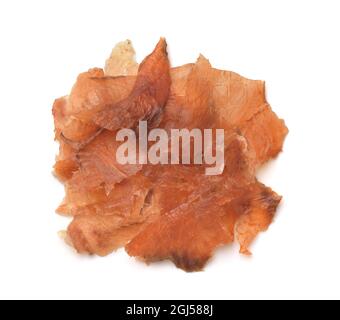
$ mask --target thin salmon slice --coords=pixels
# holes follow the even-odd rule
[[[135,128],[138,124],[139,120],[157,121],[162,114],[162,110],[166,103],[169,95],[171,79],[170,78],[170,67],[166,48],[167,46],[165,39],[162,38],[157,45],[154,50],[141,64],[139,68],[135,84],[129,96],[125,99],[114,105],[110,106],[102,111],[95,115],[94,120],[97,125],[103,128],[114,131],[123,128]]]

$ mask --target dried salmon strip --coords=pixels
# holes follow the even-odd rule
[[[165,40],[162,38],[159,42],[154,50],[149,56],[144,59],[139,68],[135,84],[129,96],[125,99],[114,105],[110,105],[105,109],[94,116],[95,123],[99,126],[106,129],[114,131],[123,128],[133,128],[137,126],[139,120],[143,120],[154,121],[161,113],[163,108],[167,101],[170,89],[170,69]]]
[[[206,58],[202,56],[194,63],[170,69],[165,40],[161,39],[152,53],[138,66],[135,60],[135,53],[130,41],[121,42],[115,47],[105,65],[105,70],[94,68],[80,75],[69,96],[57,99],[53,107],[56,139],[60,144],[60,151],[54,168],[55,174],[65,185],[65,198],[57,210],[60,214],[74,216],[65,234],[66,242],[71,244],[78,252],[105,256],[124,246],[129,255],[137,257],[148,263],[163,260],[171,260],[178,267],[187,271],[197,271],[202,269],[218,247],[236,241],[240,244],[240,252],[249,256],[251,244],[258,234],[266,230],[273,220],[282,197],[256,180],[256,169],[282,151],[283,143],[288,131],[283,120],[279,119],[266,100],[264,82],[247,79],[233,72],[214,69]],[[150,126],[165,129],[221,128],[225,130],[225,160],[223,174],[208,177],[205,173],[205,165],[183,165],[119,164],[115,156],[119,144],[115,139],[117,130],[123,128],[136,129],[140,120],[147,120]]]

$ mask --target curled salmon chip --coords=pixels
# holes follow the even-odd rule
[[[266,231],[274,219],[281,197],[272,190],[259,182],[256,177],[256,169],[281,153],[288,130],[283,120],[275,114],[266,99],[264,82],[245,78],[233,72],[214,69],[206,58],[200,55],[196,62],[170,69],[165,40],[161,39],[152,53],[138,66],[135,60],[135,53],[130,41],[119,43],[114,49],[103,70],[96,68],[80,74],[69,95],[56,100],[53,107],[56,140],[61,144],[54,168],[55,175],[65,184],[65,198],[57,210],[59,214],[72,216],[73,220],[64,234],[65,241],[73,246],[79,253],[105,256],[124,246],[128,254],[149,263],[162,260],[170,260],[178,267],[189,272],[202,270],[217,248],[233,242],[239,242],[241,254],[250,255],[252,242],[261,232]],[[216,175],[206,175],[209,163],[181,164],[124,163],[119,160],[125,156],[118,152],[122,142],[116,140],[118,129],[130,129],[138,142],[139,120],[147,120],[149,128],[164,129],[167,134],[173,129],[201,130],[208,129],[223,129],[224,147],[213,146],[210,151],[217,156],[218,148],[223,148],[223,160],[220,165],[221,173]],[[135,149],[140,158],[147,159],[146,155],[137,142]],[[194,144],[191,140],[183,146],[189,147],[190,157],[194,158],[193,148]],[[164,152],[169,152],[173,140],[170,135],[165,141],[169,145]],[[209,145],[204,142],[203,153],[207,152]],[[178,153],[181,161],[186,154],[182,152]],[[126,147],[131,142],[124,141]]]
[[[153,52],[143,61],[139,67],[136,81],[131,93],[127,98],[118,103],[113,105],[98,113],[94,118],[96,124],[103,128],[114,131],[123,128],[133,128],[137,126],[139,120],[144,120],[155,121],[161,114],[163,108],[167,101],[170,89],[170,75],[168,58],[165,39],[162,38],[157,45]]]

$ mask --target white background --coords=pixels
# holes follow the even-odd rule
[[[339,198],[340,62],[340,12],[339,1],[173,1],[39,1],[35,0],[23,1],[0,1],[0,182],[1,192],[0,215],[0,298],[29,298],[194,299],[213,299],[340,298],[340,223]],[[131,258],[122,250],[106,258],[86,257],[78,256],[58,238],[57,231],[65,228],[69,221],[54,214],[54,210],[63,198],[63,188],[50,174],[57,148],[53,141],[53,125],[51,109],[54,98],[67,94],[79,73],[95,66],[101,67],[116,42],[129,38],[133,41],[139,61],[151,51],[160,36],[166,36],[173,66],[195,61],[200,52],[208,57],[214,66],[235,71],[249,78],[266,80],[268,99],[275,111],[286,120],[290,130],[283,153],[258,174],[260,179],[285,197],[274,223],[267,232],[261,235],[252,248],[254,256],[249,258],[240,257],[236,246],[220,249],[203,273],[187,274],[167,262],[147,266]]]

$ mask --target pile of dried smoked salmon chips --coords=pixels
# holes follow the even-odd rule
[[[240,245],[240,253],[250,255],[249,246],[259,233],[266,230],[272,221],[281,197],[256,179],[256,170],[266,162],[280,153],[288,131],[283,120],[279,119],[266,101],[264,83],[260,81],[248,80],[235,73],[214,69],[206,58],[200,56],[196,62],[171,69],[168,58],[166,41],[161,39],[151,54],[139,65],[134,60],[134,52],[130,41],[119,43],[114,49],[104,69],[92,69],[87,72],[80,74],[69,95],[56,100],[53,107],[56,140],[61,144],[54,168],[55,175],[64,183],[66,196],[56,212],[63,215],[72,216],[73,220],[64,235],[66,242],[72,245],[78,252],[105,256],[124,246],[127,253],[148,263],[169,259],[178,267],[188,271],[197,271],[202,269],[218,247],[237,241]],[[140,120],[148,121],[150,127],[168,129],[197,128],[202,129],[219,128],[225,130],[225,168],[221,175],[210,176],[205,174],[205,165],[118,164],[115,154],[120,143],[116,141],[116,131],[125,128],[137,129]]]

